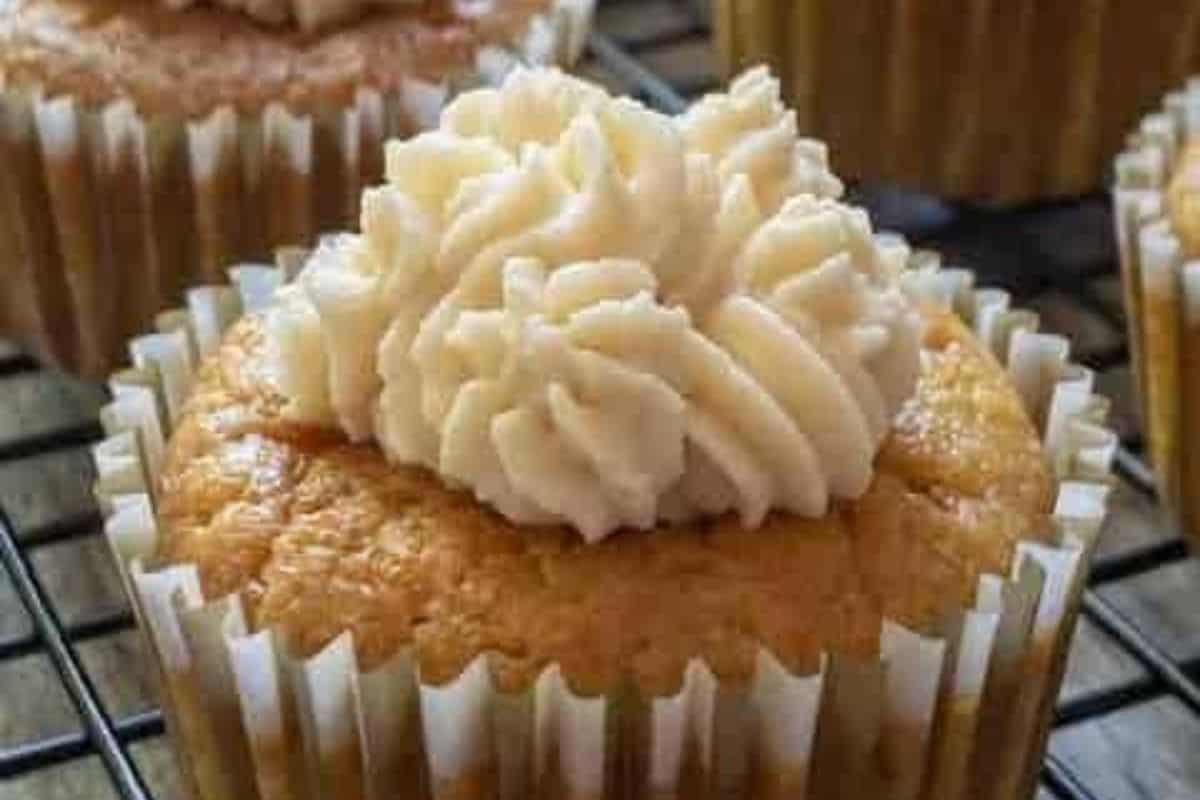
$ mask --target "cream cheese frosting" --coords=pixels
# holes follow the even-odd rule
[[[894,415],[915,387],[919,361],[919,320],[862,212],[837,201],[842,185],[829,171],[823,146],[798,137],[795,120],[779,101],[779,84],[764,70],[754,70],[677,118],[668,117],[555,70],[520,70],[499,87],[464,94],[446,109],[437,130],[387,146],[387,182],[364,193],[361,233],[326,238],[295,281],[282,289],[269,321],[277,380],[293,420],[340,427],[354,441],[376,440],[393,462],[426,466],[519,524],[567,523],[591,542],[620,529],[733,512],[752,528],[773,508],[809,516],[825,514],[832,497],[857,498],[871,483],[873,459]]]

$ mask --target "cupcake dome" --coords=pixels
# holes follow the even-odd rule
[[[262,320],[250,320],[233,331],[213,362],[200,373],[167,453],[159,511],[166,534],[159,555],[169,563],[196,563],[206,596],[244,592],[253,626],[278,628],[298,654],[314,655],[347,629],[353,633],[362,667],[370,670],[410,645],[427,681],[442,684],[458,676],[478,655],[491,652],[504,690],[523,691],[548,664],[558,663],[575,691],[590,695],[611,692],[629,676],[647,694],[670,695],[679,691],[687,662],[702,656],[720,677],[747,680],[762,645],[797,673],[815,669],[822,651],[876,658],[884,616],[919,630],[934,630],[943,612],[970,604],[980,574],[1008,572],[1017,541],[1048,532],[1053,484],[1034,429],[1005,373],[950,313],[930,311],[927,315],[926,360],[916,394],[896,419],[867,493],[812,520],[775,512],[755,530],[746,530],[735,516],[619,533],[591,546],[570,529],[513,525],[462,492],[449,490],[425,469],[391,465],[374,445],[349,445],[322,429],[289,422],[281,412],[287,400],[254,378],[272,370]]]
[[[1,227],[8,243],[0,267],[9,289],[0,303],[0,328],[51,360],[97,378],[120,361],[125,339],[151,322],[157,309],[181,298],[182,288],[217,275],[229,263],[268,258],[276,246],[309,244],[318,231],[346,227],[357,218],[360,188],[381,178],[383,140],[431,125],[451,91],[502,76],[517,60],[568,61],[579,54],[592,5],[584,0],[506,0],[475,9],[443,3],[413,3],[362,10],[317,30],[300,30],[304,7],[263,25],[264,4],[249,4],[259,18],[216,4],[181,10],[150,2],[62,0],[6,0],[0,4],[0,78],[6,173]]]
[[[1031,421],[1002,371],[948,312],[918,312],[903,295],[896,266],[863,217],[828,197],[841,189],[818,155],[791,136],[763,135],[788,123],[771,77],[761,74],[758,114],[745,114],[736,96],[712,95],[675,121],[553,71],[518,71],[498,89],[466,93],[448,106],[436,131],[388,145],[387,182],[368,191],[362,231],[324,241],[264,316],[249,318],[196,381],[165,455],[159,511],[168,534],[161,553],[168,562],[196,563],[208,594],[254,590],[253,614],[305,654],[321,650],[339,631],[352,630],[367,668],[412,644],[427,679],[448,682],[483,652],[495,652],[512,690],[526,688],[549,663],[562,664],[567,682],[591,694],[611,691],[628,676],[645,692],[674,693],[690,658],[700,655],[735,675],[749,675],[759,645],[796,669],[814,667],[819,652],[877,645],[882,615],[925,629],[947,608],[967,603],[980,574],[1008,570],[1016,540],[1047,529],[1053,484]],[[929,587],[914,574],[881,577],[902,540],[914,548],[910,568],[946,554]],[[629,618],[656,593],[714,603],[690,624],[670,603]],[[789,361],[806,386],[776,381],[757,361],[763,351]],[[744,220],[738,232],[690,245],[702,219],[718,232]],[[696,190],[715,181],[721,202],[696,202]],[[844,620],[822,619],[825,605],[846,609]],[[769,597],[788,607],[783,631]],[[323,542],[340,556],[313,557]]]

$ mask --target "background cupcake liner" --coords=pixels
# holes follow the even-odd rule
[[[595,0],[556,0],[511,43],[481,47],[474,66],[436,84],[410,78],[393,91],[361,86],[350,102],[330,101],[309,112],[295,112],[277,102],[256,113],[220,106],[205,118],[185,119],[166,113],[142,115],[128,99],[93,108],[71,96],[48,96],[35,87],[0,87],[0,271],[6,282],[0,301],[0,331],[21,340],[41,357],[98,379],[120,362],[126,339],[144,329],[158,309],[180,301],[184,287],[218,279],[226,264],[269,257],[274,245],[311,242],[317,231],[343,229],[356,220],[361,186],[381,180],[384,139],[434,125],[443,102],[458,89],[499,81],[516,63],[570,63],[581,54]]]
[[[1010,308],[1007,293],[975,289],[971,272],[941,269],[935,256],[911,253],[898,237],[883,236],[886,258],[908,267],[904,285],[914,296],[959,310],[1004,362],[1044,437],[1058,483],[1051,544],[1020,542],[1011,574],[982,576],[973,606],[951,612],[932,630],[916,632],[886,620],[877,661],[863,662],[828,654],[815,674],[791,675],[764,649],[752,682],[744,687],[723,683],[699,659],[688,665],[680,693],[665,697],[643,696],[631,685],[597,697],[576,697],[552,664],[525,693],[499,693],[484,653],[446,686],[426,685],[407,650],[369,674],[358,670],[349,632],[309,659],[293,659],[273,630],[250,632],[238,597],[205,598],[194,565],[156,561],[155,479],[162,461],[164,435],[179,411],[195,363],[218,345],[220,332],[242,313],[261,312],[303,259],[291,250],[276,267],[243,266],[233,274],[235,287],[206,286],[188,291],[186,310],[167,313],[165,330],[130,341],[134,367],[112,376],[113,401],[101,415],[108,438],[94,448],[107,534],[159,674],[167,717],[187,783],[196,798],[596,798],[876,798],[880,800],[1028,797],[1033,787],[1093,544],[1103,520],[1115,438],[1103,425],[1108,403],[1092,393],[1093,374],[1069,361],[1067,340],[1036,332],[1037,316]]]
[[[803,130],[831,143],[841,172],[852,177],[891,180],[941,196],[1010,203],[1042,197],[1075,195],[1099,188],[1111,153],[1116,152],[1132,121],[1168,87],[1200,67],[1200,6],[1189,0],[1158,0],[1150,6],[1113,0],[971,0],[949,3],[880,0],[868,3],[840,3],[835,0],[715,0],[712,4],[716,46],[723,66],[729,74],[763,61],[776,65]]]
[[[1178,522],[1192,537],[1200,537],[1200,418],[1187,411],[1200,405],[1200,259],[1189,258],[1174,230],[1166,209],[1165,192],[1184,144],[1200,132],[1200,80],[1193,79],[1184,89],[1167,95],[1160,109],[1143,118],[1116,160],[1113,205],[1130,346],[1136,374],[1145,433],[1160,495]]]

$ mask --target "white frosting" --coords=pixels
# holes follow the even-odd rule
[[[690,152],[703,153],[713,157],[721,180],[727,182],[742,174],[750,176],[761,211],[771,215],[790,197],[799,193],[840,196],[842,184],[827,168],[827,148],[818,140],[799,137],[795,112],[784,107],[780,97],[778,82],[764,66],[746,72],[733,81],[727,94],[710,94],[683,113],[678,125]]]
[[[870,483],[873,459],[895,412],[914,389],[919,359],[919,324],[863,213],[836,201],[841,185],[827,170],[823,149],[796,140],[794,119],[779,104],[777,83],[763,70],[737,80],[730,95],[709,97],[675,120],[553,70],[518,71],[499,89],[466,93],[445,110],[438,130],[387,146],[387,184],[365,192],[361,234],[325,240],[271,314],[270,329],[280,387],[289,398],[287,413],[298,420],[339,426],[354,440],[376,439],[394,462],[424,465],[519,523],[569,523],[590,541],[616,530],[733,511],[752,527],[773,507],[809,516],[823,515],[831,497],[857,497]]]

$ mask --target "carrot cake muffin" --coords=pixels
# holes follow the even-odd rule
[[[0,146],[6,165],[0,226],[8,243],[0,268],[8,289],[0,306],[0,332],[20,339],[42,356],[97,378],[119,363],[124,339],[147,326],[162,305],[180,301],[182,288],[213,277],[229,263],[266,258],[277,245],[308,245],[317,232],[349,226],[357,217],[360,188],[380,180],[382,141],[432,124],[449,92],[500,77],[518,61],[567,63],[581,50],[592,0],[500,0],[485,4],[440,0],[376,3],[355,0],[261,0],[199,4],[146,0],[1,0],[0,5]]]
[[[153,482],[158,533],[129,574],[164,673],[185,756],[214,773],[281,781],[280,752],[326,776],[350,771],[367,785],[387,778],[376,760],[404,750],[437,797],[628,796],[622,786],[687,797],[722,786],[736,796],[818,796],[839,784],[871,797],[936,796],[956,785],[994,787],[1014,799],[1034,774],[1086,544],[1061,549],[1059,478],[1023,398],[1002,365],[951,311],[908,293],[903,252],[874,235],[864,212],[844,204],[820,143],[800,139],[772,76],[757,71],[672,119],[553,70],[515,71],[500,88],[467,92],[447,107],[437,130],[387,145],[385,182],[364,192],[361,232],[326,237],[270,307],[239,321],[197,370]],[[223,748],[223,712],[246,735],[245,768],[210,754]],[[420,723],[405,715],[406,686],[420,698]],[[1037,339],[1013,335],[1014,355]]]

